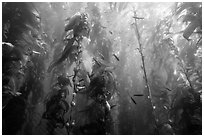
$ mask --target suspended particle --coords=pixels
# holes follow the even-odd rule
[[[113,105],[109,107],[111,108],[109,109],[112,109],[118,105]]]
[[[153,106],[153,109],[156,109],[156,106]]]

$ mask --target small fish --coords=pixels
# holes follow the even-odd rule
[[[112,55],[118,60],[116,61],[120,61],[118,57],[114,54]]]
[[[98,60],[97,61],[94,57],[93,59],[96,63],[97,65],[101,66],[101,65]]]
[[[170,91],[172,91],[172,90],[166,87],[164,88]]]
[[[44,31],[43,34],[45,37],[49,37],[48,36]]]
[[[78,86],[77,88],[80,90],[85,89],[85,87],[83,86]]]
[[[113,34],[113,32],[111,31],[108,32],[111,34]]]
[[[18,96],[22,94],[23,93],[18,92],[14,93],[17,95],[15,96]]]
[[[142,94],[135,94],[132,96],[145,96]]]
[[[41,17],[38,15],[36,15],[36,18],[40,20],[41,20]]]
[[[133,98],[131,96],[131,99],[135,105],[137,104]]]
[[[56,38],[52,40],[52,43],[54,43],[58,40]]]
[[[71,17],[67,17],[65,20],[65,21],[69,21]]]
[[[75,125],[75,121],[73,120],[74,121],[70,124],[73,126]]]
[[[77,104],[73,101],[71,103],[72,108],[73,107]]]
[[[111,105],[110,109],[112,109],[118,105]]]
[[[81,79],[80,81],[79,79],[79,82],[83,82],[84,80],[85,79]]]
[[[36,12],[31,13],[38,19],[41,20],[41,19],[40,15]]]
[[[72,94],[73,98],[77,97],[76,96],[76,93],[74,91]]]
[[[14,45],[10,43],[4,42],[2,42],[2,45],[4,45],[8,46],[12,48],[14,48]]]
[[[33,49],[33,53],[40,55],[40,52],[34,51]]]
[[[111,107],[109,103],[108,102],[107,100],[106,102],[106,108],[109,112],[111,109]]]
[[[105,59],[103,55],[98,51],[97,51],[100,56],[103,60]]]
[[[20,71],[19,69],[18,74],[25,75],[25,74],[21,69]]]
[[[35,38],[40,41],[43,39],[39,37]]]
[[[163,106],[164,108],[164,109],[168,110],[167,106]]]
[[[100,25],[103,29],[107,28],[107,27]]]
[[[137,17],[133,16],[133,18],[138,19],[145,19],[142,17]]]

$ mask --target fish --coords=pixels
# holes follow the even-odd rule
[[[164,109],[168,110],[167,106],[163,106],[164,108]]]
[[[105,59],[103,55],[98,51],[97,51],[100,56],[103,60]]]
[[[41,53],[33,50],[33,53],[40,55]]]
[[[107,100],[106,102],[106,108],[109,112],[111,109],[111,107],[109,103],[108,102]]]
[[[77,88],[80,90],[85,89],[85,87],[83,86],[78,86]]]
[[[132,96],[145,96],[142,94],[135,94]]]
[[[135,105],[137,104],[135,100],[131,97],[131,99]]]
[[[142,17],[137,17],[133,16],[133,18],[138,19],[145,19]]]
[[[68,21],[72,18],[70,17],[68,17],[64,20],[67,21]]]
[[[14,48],[14,45],[10,43],[4,42],[2,42],[2,45],[4,45],[8,46],[12,48]]]
[[[118,57],[114,54],[112,55],[117,59],[115,60],[120,61]]]
[[[93,59],[97,65],[101,66],[101,63],[95,58],[93,58]]]
[[[112,109],[118,105],[112,105],[111,104],[110,109]]]
[[[165,88],[166,90],[171,91],[172,91],[172,90],[166,87]]]

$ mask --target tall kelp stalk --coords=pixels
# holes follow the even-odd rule
[[[140,35],[137,24],[137,20],[140,19],[145,19],[141,17],[137,17],[137,15],[136,11],[134,11],[134,15],[133,17],[135,20],[135,24],[134,22],[135,28],[135,32],[136,36],[139,46],[140,47],[136,49],[139,51],[139,52],[141,56],[142,65],[141,67],[143,71],[144,75],[145,82],[148,94],[148,98],[150,101],[152,107],[152,111],[154,118],[156,129],[157,131],[157,124],[155,110],[154,112],[155,107],[152,99],[152,95],[150,87],[148,81],[147,74],[145,66],[145,58],[143,52],[143,47],[141,42]]]

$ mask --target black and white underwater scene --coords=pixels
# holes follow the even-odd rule
[[[2,2],[2,127],[2,135],[202,135],[202,2],[196,2],[117,2]]]

